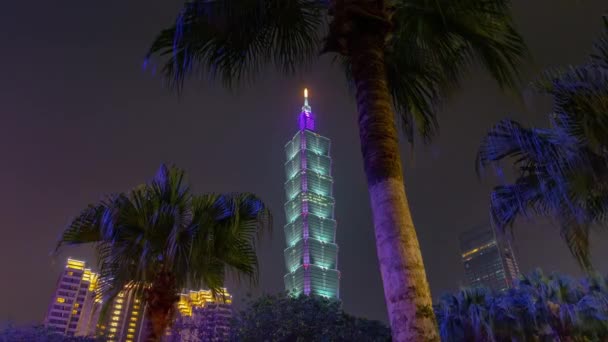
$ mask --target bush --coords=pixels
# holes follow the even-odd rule
[[[380,322],[352,316],[342,310],[340,302],[315,296],[305,296],[293,297],[283,294],[274,296],[264,296],[250,303],[247,309],[236,315],[231,333],[231,341],[362,341],[390,341],[390,329]]]
[[[512,289],[501,293],[492,292],[483,288],[463,289],[456,294],[445,295],[439,302],[435,309],[443,342],[457,341],[608,341],[608,282],[603,278],[598,276],[575,281],[568,277],[556,274],[546,276],[539,270],[518,281]]]

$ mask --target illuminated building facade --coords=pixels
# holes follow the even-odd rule
[[[119,293],[112,303],[105,319],[99,330],[99,335],[104,336],[104,340],[108,342],[133,342],[142,341],[146,338],[145,329],[145,323],[143,319],[144,308],[142,306],[141,299],[136,297],[134,291],[126,289]]]
[[[210,290],[191,291],[181,294],[178,304],[178,309],[179,313],[174,324],[174,327],[167,340],[172,341],[189,342],[208,341],[212,342],[229,340],[230,326],[232,315],[232,297],[224,288],[223,292],[214,297]]]
[[[473,287],[486,287],[498,291],[503,291],[512,286],[514,280],[518,278],[519,274],[519,269],[512,251],[509,241],[497,235],[492,227],[488,226],[479,226],[460,235],[460,244],[467,285]]]
[[[98,275],[87,268],[84,261],[69,258],[63,271],[58,281],[56,289],[43,324],[50,330],[69,336],[89,336],[95,334],[96,325],[99,315],[99,298],[96,294],[96,290]]]
[[[337,268],[338,256],[338,247],[335,242],[336,224],[334,217],[334,200],[332,196],[333,181],[331,174],[330,140],[316,133],[314,117],[308,102],[307,90],[305,90],[305,101],[299,117],[299,130],[285,146],[286,159],[285,168],[286,175],[285,192],[287,201],[284,207],[287,222],[284,228],[287,247],[284,252],[287,273],[284,278],[286,289],[293,295],[303,294],[308,295],[313,294],[338,299],[339,293],[340,274]]]

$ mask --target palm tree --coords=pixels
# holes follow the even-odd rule
[[[163,165],[151,183],[137,187],[128,193],[111,195],[104,200],[83,210],[62,233],[57,246],[57,252],[63,245],[94,244],[98,258],[100,288],[106,307],[123,289],[128,288],[143,297],[151,341],[159,341],[171,321],[180,290],[189,287],[199,288],[205,285],[219,296],[227,272],[255,281],[257,277],[257,259],[254,244],[257,234],[270,225],[269,212],[261,200],[251,194],[215,194],[193,195],[185,182],[183,170]]]
[[[547,216],[557,219],[563,237],[573,255],[584,270],[591,272],[593,268],[590,260],[589,235],[592,226],[606,224],[608,210],[608,19],[604,18],[604,35],[595,45],[591,60],[580,66],[573,66],[566,69],[546,72],[534,86],[543,94],[549,95],[553,100],[553,111],[550,116],[551,125],[550,129],[527,128],[511,120],[503,120],[493,127],[482,142],[478,155],[478,167],[482,169],[491,165],[500,167],[500,163],[506,160],[516,168],[516,180],[512,183],[495,187],[491,196],[491,211],[494,221],[499,228],[512,228],[516,218],[530,214]]]
[[[596,275],[578,282],[560,274],[545,275],[538,270],[522,277],[509,291],[492,292],[484,288],[462,289],[457,293],[444,295],[436,307],[442,340],[447,341],[605,341],[608,336],[608,292],[605,279]]]
[[[514,27],[510,12],[510,2],[504,0],[191,0],[186,2],[174,25],[160,32],[147,55],[160,58],[162,72],[171,87],[181,89],[188,77],[207,75],[230,87],[241,81],[253,81],[267,66],[274,66],[281,72],[288,74],[304,70],[321,54],[333,54],[338,64],[342,66],[355,91],[362,153],[371,202],[377,249],[389,318],[394,341],[437,341],[438,336],[429,289],[415,228],[405,192],[395,113],[399,117],[409,142],[413,142],[415,130],[427,141],[437,132],[436,104],[457,85],[472,64],[482,64],[502,87],[511,87],[516,83],[519,63],[526,54],[525,44]]]

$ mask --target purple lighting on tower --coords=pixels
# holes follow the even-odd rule
[[[304,88],[304,92],[305,102],[299,117],[299,126],[300,130],[309,130],[314,131],[315,126],[313,114],[312,115],[311,108],[308,102],[308,90]]]

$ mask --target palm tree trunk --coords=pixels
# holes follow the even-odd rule
[[[364,34],[350,42],[352,72],[355,83],[361,146],[371,202],[377,249],[391,329],[394,341],[439,341],[429,286],[427,281],[420,248],[406,197],[398,141],[398,134],[387,83],[384,56],[384,35]]]
[[[150,287],[146,291],[146,298],[147,340],[149,342],[160,342],[166,332],[172,321],[176,303],[178,299],[176,292],[174,277],[168,272],[160,272],[156,277]]]

